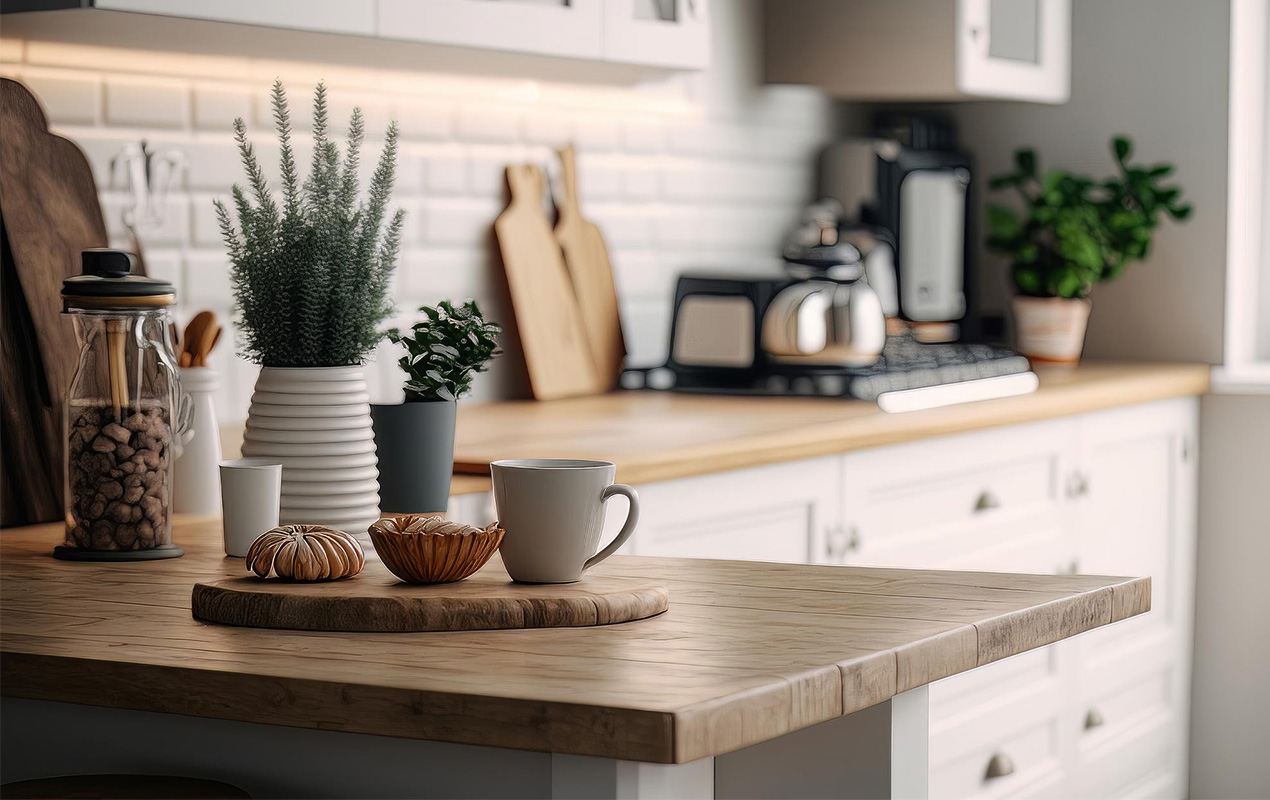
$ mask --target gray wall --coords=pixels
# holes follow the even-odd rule
[[[1224,297],[1229,11],[1226,0],[1073,0],[1071,101],[1058,107],[1008,102],[965,103],[945,107],[958,123],[962,144],[977,157],[977,180],[1008,170],[1017,146],[1035,146],[1045,166],[1104,175],[1113,170],[1108,144],[1113,134],[1126,133],[1135,141],[1138,156],[1149,161],[1170,161],[1177,166],[1176,178],[1196,209],[1185,225],[1166,225],[1158,233],[1150,260],[1133,266],[1120,281],[1096,287],[1086,353],[1090,356],[1214,362],[1221,361]],[[1003,262],[985,254],[982,300],[988,309],[1005,311],[1010,291]]]
[[[1210,396],[1203,399],[1201,425],[1200,504],[1192,710],[1191,796],[1198,798],[1253,798],[1270,796],[1270,759],[1266,753],[1270,734],[1270,578],[1270,396]]]

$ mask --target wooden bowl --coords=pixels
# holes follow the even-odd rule
[[[496,522],[483,529],[461,524],[438,517],[404,515],[382,519],[370,526],[369,533],[376,551],[391,572],[405,582],[420,584],[445,583],[463,580],[477,571],[491,558],[503,539],[504,531]]]

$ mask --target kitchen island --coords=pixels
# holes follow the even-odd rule
[[[601,573],[655,579],[670,588],[670,610],[652,619],[603,627],[417,634],[324,633],[224,627],[197,622],[189,611],[193,583],[242,574],[242,561],[223,557],[217,519],[179,522],[174,539],[187,550],[184,559],[126,564],[69,563],[51,559],[62,532],[55,524],[0,533],[0,649],[4,718],[2,763],[6,781],[56,774],[126,771],[180,774],[232,782],[259,796],[436,796],[601,797],[922,796],[927,793],[927,684],[1148,611],[1151,579],[1004,574],[616,557],[596,568]],[[356,580],[391,581],[375,561]]]

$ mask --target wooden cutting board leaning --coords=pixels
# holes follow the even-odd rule
[[[542,169],[534,164],[508,165],[506,172],[511,198],[508,208],[495,220],[495,228],[533,395],[536,399],[545,400],[593,394],[601,390],[603,386],[592,355],[578,302],[560,249],[543,206],[545,179]]]
[[[603,392],[617,387],[626,353],[620,317],[618,296],[606,246],[599,227],[583,216],[579,202],[576,159],[574,149],[571,145],[558,151],[562,170],[562,184],[558,205],[558,218],[554,233],[563,253],[581,313],[591,352]]]
[[[3,470],[0,524],[7,526],[60,519],[63,514],[63,455],[62,404],[77,362],[78,345],[70,322],[61,316],[61,280],[79,272],[81,250],[107,245],[107,235],[91,167],[75,143],[50,133],[37,98],[18,82],[0,78],[0,210],[2,214],[3,262],[0,386],[3,393],[3,423],[2,428]]]

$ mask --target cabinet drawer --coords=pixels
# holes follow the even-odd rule
[[[1013,703],[1016,693],[1030,691],[1047,683],[1057,691],[1060,679],[1059,674],[1062,653],[1057,649],[1062,645],[1056,644],[1022,653],[933,683],[929,689],[931,730],[957,725],[957,720],[970,718],[994,706]]]
[[[1061,521],[1051,512],[992,520],[977,524],[948,527],[901,537],[873,537],[867,528],[854,532],[857,548],[844,561],[852,565],[928,569],[960,569],[964,570],[1054,574],[1068,570],[1073,557],[1072,542],[1064,532]]]
[[[843,464],[844,519],[859,527],[861,537],[875,542],[917,536],[927,531],[949,527],[972,526],[1041,513],[1058,513],[1060,483],[1072,428],[1067,420],[915,443],[845,456]]]
[[[1030,794],[1029,787],[1044,783],[1062,770],[1059,690],[1047,683],[1023,691],[1011,693],[1011,703],[995,706],[973,717],[959,717],[932,729],[930,745],[930,797],[936,798],[999,797]],[[992,766],[1005,768],[1006,774],[990,777]]]
[[[776,465],[639,486],[641,518],[632,542],[632,552],[641,555],[811,563],[813,544],[823,537],[823,529],[838,517],[838,459],[830,458]]]

